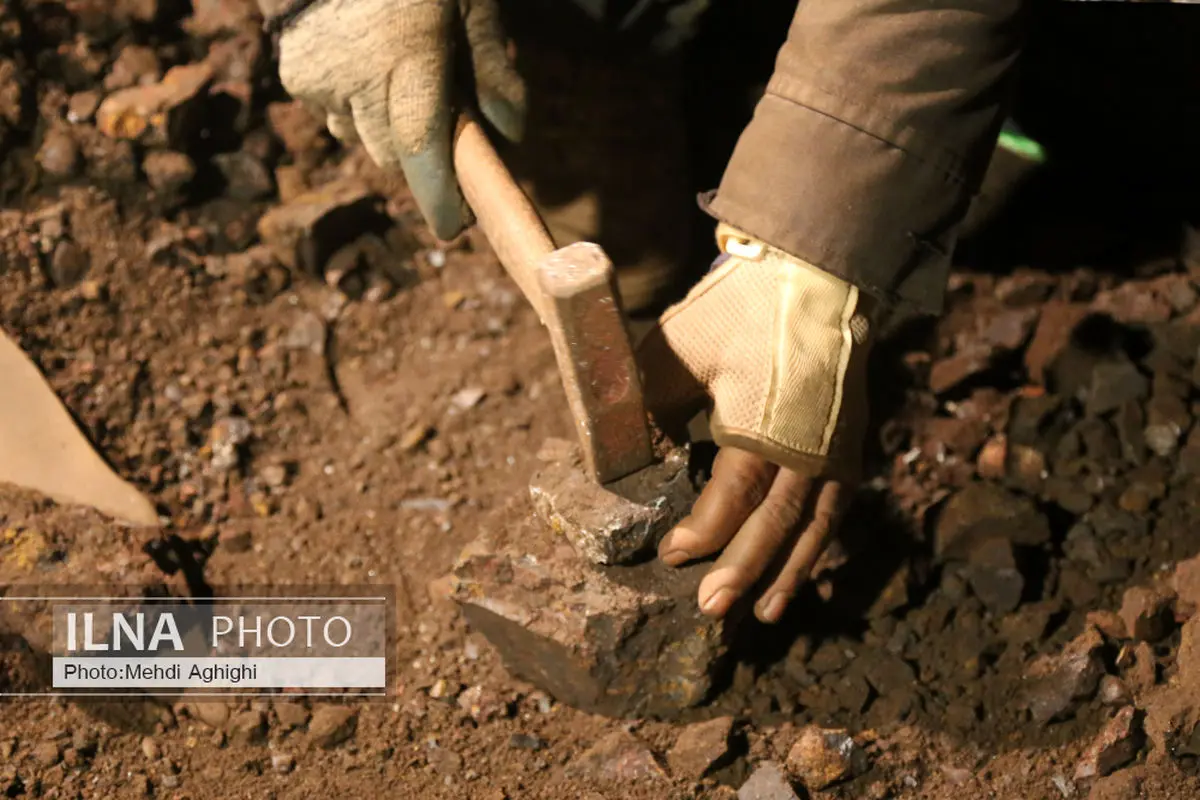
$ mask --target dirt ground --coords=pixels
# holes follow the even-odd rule
[[[0,584],[101,584],[189,594],[237,585],[392,585],[397,593],[398,673],[394,699],[341,706],[263,700],[233,704],[12,701],[0,705],[0,793],[7,797],[734,798],[1188,798],[1200,794],[1200,626],[1195,556],[1200,550],[1200,435],[1192,428],[1200,384],[1200,258],[1194,250],[1126,258],[1126,275],[1090,267],[955,272],[945,318],[897,323],[878,347],[870,475],[823,570],[779,627],[741,626],[734,663],[710,702],[674,720],[616,720],[579,713],[512,676],[447,597],[445,577],[472,539],[530,513],[527,486],[545,438],[573,436],[549,341],[477,232],[447,247],[430,238],[399,178],[380,174],[359,151],[340,149],[276,84],[268,42],[245,1],[20,0],[0,5],[0,324],[32,356],[107,460],[154,499],[170,522],[162,533],[137,532],[11,489],[0,494]],[[31,644],[0,625],[0,688],[29,687]],[[813,773],[810,725],[837,730],[829,785]]]

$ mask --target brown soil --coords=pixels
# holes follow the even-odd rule
[[[702,797],[730,797],[762,761],[784,761],[803,724],[847,727],[868,755],[866,772],[810,797],[1183,798],[1197,796],[1196,749],[1142,747],[1134,764],[1096,781],[1074,780],[1076,764],[1113,711],[1089,693],[1044,725],[1031,720],[1029,675],[1082,632],[1088,611],[1120,609],[1126,588],[1158,581],[1173,563],[1200,552],[1196,504],[1200,437],[1190,435],[1197,366],[1196,289],[1179,259],[1148,263],[1127,283],[1101,272],[957,274],[944,320],[899,324],[880,346],[872,474],[828,563],[780,627],[743,626],[736,664],[711,702],[673,721],[607,719],[576,712],[507,674],[492,649],[462,621],[444,581],[459,552],[482,532],[528,514],[527,482],[544,438],[573,436],[548,339],[477,233],[443,249],[425,231],[400,181],[376,171],[360,152],[340,150],[281,95],[248,2],[201,0],[186,26],[172,3],[19,1],[0,9],[0,323],[35,360],[107,460],[156,500],[170,524],[162,535],[131,532],[90,513],[8,490],[0,494],[0,584],[107,584],[188,594],[232,585],[381,584],[396,587],[399,671],[395,698],[356,706],[357,729],[340,745],[317,747],[305,707],[260,701],[233,708],[24,700],[0,704],[0,792],[9,797]],[[131,68],[151,84],[170,67],[207,60],[217,73],[199,96],[174,100],[165,115],[188,124],[123,140],[107,135],[95,106]],[[301,234],[308,248],[262,247],[256,221],[303,190],[336,183],[378,203]],[[688,723],[733,716],[733,738],[702,780],[669,769],[666,757]],[[0,688],[34,682],[36,644],[0,625]],[[1181,634],[1174,619],[1142,665],[1150,689],[1173,681]],[[633,732],[643,760],[582,754],[615,731]],[[1105,630],[1102,670],[1135,682],[1123,654],[1136,643]],[[261,711],[268,729],[259,742],[252,731]]]

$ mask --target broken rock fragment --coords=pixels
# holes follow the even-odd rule
[[[1006,539],[1017,545],[1040,545],[1050,539],[1049,522],[1031,499],[995,485],[987,483],[972,483],[948,499],[938,517],[934,532],[935,553],[942,559],[964,558],[975,544],[990,538]]]
[[[800,800],[782,768],[775,762],[767,761],[758,765],[754,772],[738,791],[737,796],[738,800]]]
[[[358,713],[356,709],[344,706],[329,705],[317,709],[312,716],[308,726],[308,737],[311,744],[317,747],[328,749],[334,747],[352,737],[356,730]]]
[[[204,63],[175,66],[158,82],[134,86],[114,92],[103,101],[97,112],[97,127],[106,136],[116,139],[136,140],[150,146],[166,146],[185,151],[191,138],[203,128],[203,103],[207,88],[213,77],[211,67]]]
[[[469,623],[492,642],[511,672],[547,691],[561,701],[590,712],[616,716],[671,716],[706,699],[727,654],[727,638],[736,620],[712,620],[699,613],[694,594],[708,566],[700,564],[672,570],[653,559],[631,566],[599,567],[580,557],[565,540],[517,506],[461,557],[453,576],[453,598],[460,604]]]
[[[1161,591],[1146,587],[1132,587],[1125,592],[1120,613],[1126,629],[1131,638],[1142,641],[1153,642],[1165,636],[1173,628],[1173,597]]]
[[[690,725],[683,730],[667,757],[668,764],[674,777],[698,780],[715,764],[728,753],[729,739],[733,724],[733,718],[726,716]]]
[[[840,781],[862,773],[867,769],[867,757],[865,752],[853,739],[846,730],[821,728],[816,726],[808,726],[801,733],[799,738],[789,752],[787,759],[788,770],[799,779],[811,790],[820,790]]]
[[[1101,703],[1107,706],[1124,706],[1129,704],[1132,700],[1131,694],[1120,678],[1112,675],[1104,675],[1100,682],[1097,696]]]
[[[383,212],[382,199],[361,182],[347,180],[331,183],[303,194],[289,202],[271,209],[259,220],[258,231],[263,240],[282,263],[293,269],[300,269],[312,274],[320,274],[330,257],[341,247],[365,233],[382,229],[390,224]]]
[[[565,771],[568,776],[586,778],[605,783],[628,784],[642,784],[653,781],[665,781],[665,775],[649,748],[639,739],[627,731],[619,730],[607,735],[569,764]]]
[[[1148,394],[1149,382],[1133,362],[1123,359],[1116,361],[1108,361],[1098,364],[1093,368],[1091,384],[1087,395],[1087,412],[1092,415],[1100,415],[1117,409],[1129,402],[1140,400]]]
[[[1104,776],[1135,759],[1144,742],[1140,713],[1132,706],[1125,706],[1107,723],[1097,738],[1084,754],[1075,771],[1075,780],[1081,780]]]
[[[662,461],[609,486],[600,486],[586,476],[578,446],[572,446],[561,459],[550,462],[533,476],[530,483],[530,492],[538,518],[552,530],[565,537],[580,556],[593,563],[605,565],[627,563],[646,553],[687,512],[696,498],[688,471],[688,449],[675,449]]]
[[[1016,609],[1020,602],[1025,584],[1024,578],[1017,566],[1012,543],[1005,539],[993,537],[978,543],[972,548],[968,556],[966,576],[973,592],[988,609],[996,614],[1004,614]]]
[[[1067,716],[1074,711],[1076,704],[1093,696],[1104,673],[1104,665],[1100,652],[1104,644],[1103,636],[1094,627],[1088,626],[1080,635],[1066,645],[1061,653],[1039,657],[1031,664],[1026,676],[1027,684],[1023,700],[1034,722],[1042,725]]]
[[[1200,609],[1200,556],[1177,563],[1172,578],[1171,585],[1177,596],[1176,607],[1181,616],[1190,617]]]
[[[1200,707],[1194,687],[1171,684],[1157,687],[1142,700],[1146,713],[1144,724],[1146,735],[1152,746],[1147,760],[1154,761],[1200,756]]]

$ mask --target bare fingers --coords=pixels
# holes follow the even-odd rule
[[[660,543],[659,554],[665,564],[674,566],[718,552],[731,540],[767,495],[779,468],[753,453],[726,446],[719,451],[714,462],[712,477],[701,493],[691,512]]]
[[[849,492],[845,491],[843,484],[827,481],[814,488],[817,493],[815,503],[809,504],[813,512],[803,520],[803,527],[790,552],[772,581],[762,592],[755,606],[755,614],[762,622],[773,623],[778,622],[802,583],[810,577],[812,569],[832,538]]]
[[[811,480],[790,470],[780,468],[767,494],[746,519],[700,584],[698,596],[702,612],[714,616],[723,616],[734,602],[749,591],[792,544],[804,516]]]
[[[721,555],[699,586],[698,599],[703,612],[711,616],[722,617],[734,603],[771,574],[755,606],[756,617],[765,622],[777,622],[831,539],[848,493],[841,483],[811,479],[787,469],[781,469],[760,456],[728,446],[718,453],[711,478],[691,512],[662,542],[658,552],[665,563],[674,566],[721,551]]]

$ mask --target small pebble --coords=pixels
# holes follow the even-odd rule
[[[160,757],[161,753],[159,746],[153,738],[149,737],[143,737],[141,744],[141,750],[148,760],[155,761]]]

